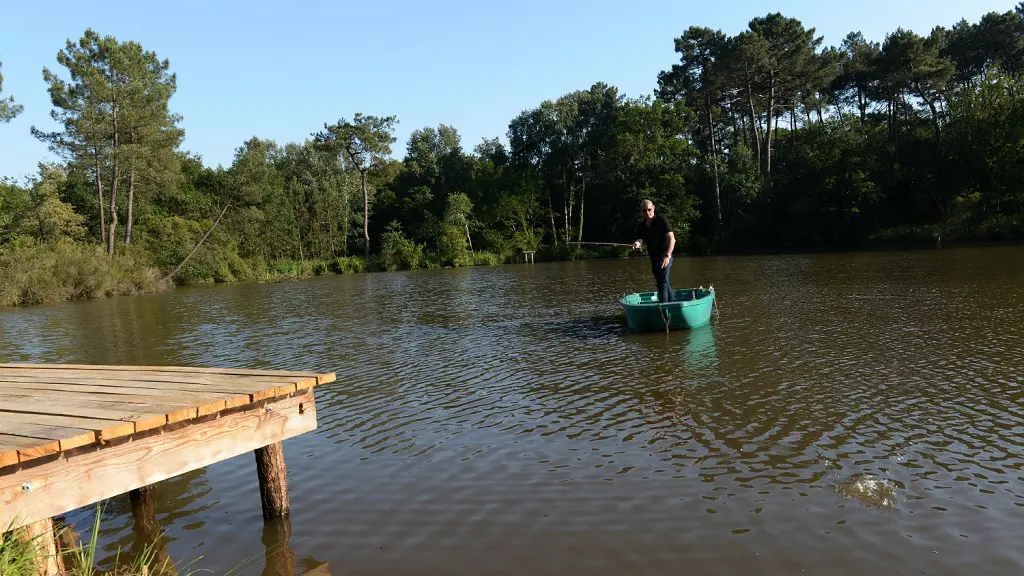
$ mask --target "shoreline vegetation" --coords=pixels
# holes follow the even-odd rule
[[[665,41],[679,61],[653,78],[651,95],[628,96],[603,81],[540,103],[510,119],[505,141],[487,137],[467,151],[456,128],[445,123],[413,130],[400,161],[394,158],[396,116],[358,114],[312,127],[305,141],[281,144],[254,136],[239,145],[229,167],[211,167],[181,146],[185,132],[172,105],[177,79],[169,61],[132,40],[120,40],[88,28],[80,39],[69,40],[41,70],[50,99],[52,124],[30,129],[59,158],[22,182],[0,178],[0,306],[7,307],[162,291],[189,284],[278,281],[332,274],[514,263],[523,251],[535,251],[537,261],[630,257],[629,248],[586,246],[585,242],[629,242],[641,198],[650,198],[675,226],[679,256],[866,250],[1021,242],[1024,235],[1024,1],[1013,10],[935,27],[925,35],[900,28],[875,41],[853,31],[836,46],[825,46],[813,27],[777,12],[755,17],[735,36],[696,25]],[[5,87],[0,76],[0,127],[22,113],[17,87]]]
[[[67,245],[62,247],[49,247],[52,252],[35,253],[18,251],[8,255],[0,254],[0,267],[9,271],[10,279],[0,280],[0,309],[120,296],[138,295],[173,291],[177,286],[243,283],[273,283],[301,280],[330,275],[386,272],[400,270],[424,270],[454,267],[436,262],[424,262],[416,268],[402,267],[387,268],[379,257],[373,257],[368,261],[359,256],[340,257],[333,260],[303,261],[286,260],[267,262],[245,263],[241,274],[232,277],[178,282],[165,278],[160,270],[139,260],[133,255],[117,252],[109,259],[100,246]],[[745,256],[897,251],[927,249],[1021,245],[1023,241],[939,241],[938,236],[922,236],[919,240],[845,248],[827,247],[816,249],[752,249],[727,252],[689,253],[675,252],[675,258],[695,258],[719,256]],[[647,258],[646,254],[624,254],[627,250],[604,248],[554,251],[541,246],[536,262]],[[461,266],[492,266],[523,263],[514,259],[502,259],[492,253],[478,253],[472,261]]]

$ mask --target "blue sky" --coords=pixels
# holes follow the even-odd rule
[[[184,148],[200,154],[207,165],[230,165],[236,148],[250,136],[299,143],[327,123],[359,112],[399,116],[393,155],[402,158],[410,131],[443,123],[456,126],[468,151],[484,137],[505,136],[509,120],[523,110],[600,80],[616,86],[629,97],[653,92],[657,73],[676,61],[672,40],[690,25],[706,25],[732,35],[744,29],[750,18],[778,10],[816,29],[826,45],[838,45],[847,32],[859,30],[869,39],[879,40],[900,26],[926,35],[934,25],[950,26],[963,17],[975,22],[984,12],[1012,10],[1018,0],[868,0],[834,3],[804,0],[698,2],[694,0],[649,0],[630,10],[622,0],[568,0],[500,2],[484,0],[285,2],[242,1],[106,2],[102,4],[39,0],[7,3],[0,9],[0,57],[4,96],[13,95],[26,111],[10,123],[0,125],[0,175],[20,179],[35,172],[38,162],[52,157],[44,144],[31,137],[30,126],[54,130],[41,68],[61,69],[55,57],[68,38],[77,41],[88,26],[122,40],[134,39],[170,62],[178,77],[178,90],[170,105],[183,116]]]

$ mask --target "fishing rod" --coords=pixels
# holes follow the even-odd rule
[[[619,246],[632,247],[632,244],[619,243],[599,242],[567,242],[567,244],[591,245],[614,246]]]

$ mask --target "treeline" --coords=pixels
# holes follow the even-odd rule
[[[171,105],[177,82],[168,61],[134,43],[89,31],[57,53],[58,69],[43,68],[57,130],[31,129],[61,159],[24,184],[6,180],[0,186],[0,265],[11,271],[0,282],[0,305],[156,289],[170,282],[249,281],[335,272],[500,263],[532,249],[542,258],[580,258],[585,242],[628,242],[641,198],[651,198],[674,223],[680,250],[693,253],[769,250],[846,248],[956,240],[1011,240],[1024,234],[1024,2],[1014,10],[933,29],[925,36],[900,28],[878,43],[851,32],[839,46],[825,47],[814,29],[776,12],[753,20],[736,36],[694,26],[674,40],[679,63],[658,74],[652,95],[629,96],[602,82],[542,103],[510,120],[506,146],[494,137],[466,149],[455,127],[442,124],[414,130],[405,145],[403,160],[394,159],[396,116],[353,115],[312,128],[305,142],[282,144],[254,137],[240,145],[229,168],[211,168],[180,146],[185,133]],[[0,120],[9,120],[22,109],[11,97],[0,98]]]

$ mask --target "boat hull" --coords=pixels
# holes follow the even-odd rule
[[[642,292],[626,294],[620,298],[620,304],[624,311],[629,328],[636,332],[644,332],[695,329],[709,324],[715,298],[714,287],[706,288],[680,288],[674,291],[676,300],[668,303],[658,303],[657,292]]]

